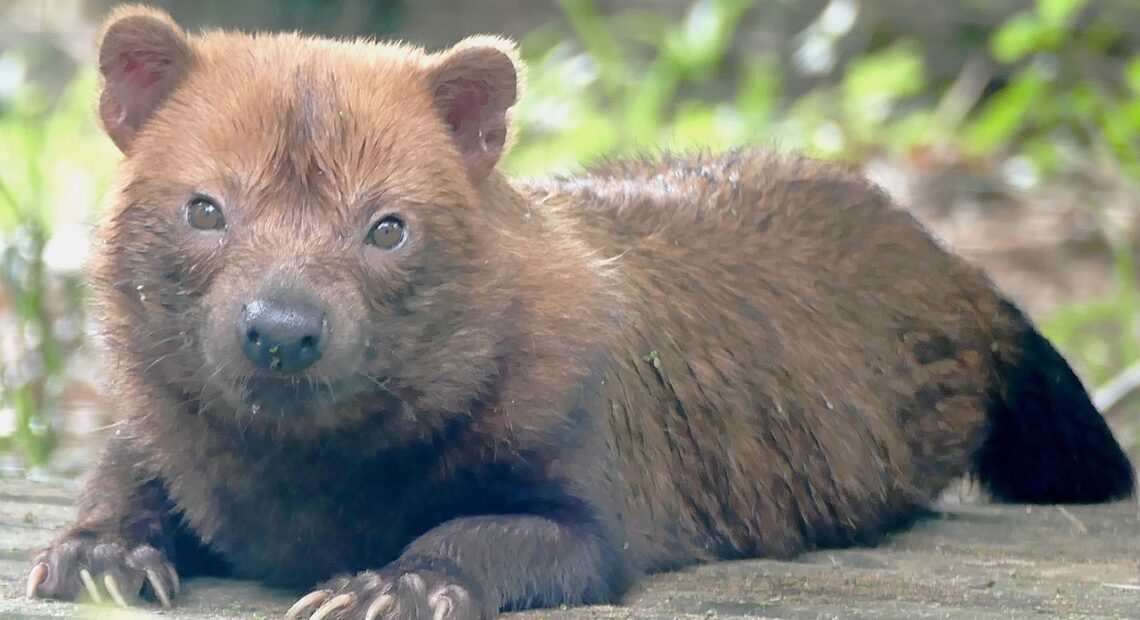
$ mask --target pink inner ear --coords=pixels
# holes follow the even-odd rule
[[[486,176],[502,156],[507,134],[505,112],[514,99],[514,89],[499,85],[492,79],[480,79],[485,72],[470,70],[467,74],[476,73],[478,77],[455,75],[459,70],[440,82],[433,93],[441,117],[448,125],[455,143],[462,156],[470,178],[478,181]]]
[[[120,53],[117,58],[117,69],[108,76],[108,94],[111,95],[104,110],[112,138],[125,144],[157,106],[160,95],[160,82],[172,63],[170,58],[160,53],[145,51],[132,51]]]
[[[485,111],[490,99],[488,86],[485,82],[470,80],[455,80],[448,84],[448,89],[452,91],[449,102],[446,118],[451,127],[458,135],[473,134],[477,135],[481,125],[484,121]]]
[[[151,116],[169,91],[184,77],[194,61],[194,54],[181,32],[173,25],[157,17],[145,15],[131,15],[117,20],[107,28],[99,45],[99,67],[104,79],[103,91],[100,96],[99,111],[105,130],[120,149],[127,152],[136,134]]]
[[[493,104],[490,86],[486,81],[467,79],[453,79],[441,88],[437,94],[445,108],[444,117],[451,129],[456,143],[464,158],[464,163],[473,178],[482,178],[500,157],[505,137],[505,130],[501,110]]]
[[[130,86],[137,88],[150,88],[158,82],[164,70],[171,64],[170,60],[157,53],[140,51],[125,52],[120,55],[120,60],[122,64],[124,77],[127,81],[134,82]]]

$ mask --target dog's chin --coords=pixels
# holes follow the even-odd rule
[[[251,417],[260,417],[270,420],[280,420],[316,417],[350,400],[358,394],[354,386],[338,382],[313,382],[302,380],[280,379],[254,376],[246,380],[239,390],[230,396],[231,404],[244,409]]]

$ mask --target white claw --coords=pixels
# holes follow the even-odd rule
[[[396,600],[394,596],[390,594],[383,594],[375,599],[368,608],[365,615],[365,620],[376,620],[382,614],[392,609]]]
[[[437,600],[434,609],[433,620],[444,620],[450,611],[452,605],[450,599],[442,597]]]
[[[311,616],[309,620],[323,620],[326,616],[352,604],[355,600],[355,595],[348,593],[344,593],[336,596],[326,602]]]
[[[168,571],[170,575],[172,581],[174,593],[174,596],[179,596],[181,591],[181,585],[180,578],[175,568],[171,566],[167,566]]]
[[[160,579],[159,575],[152,569],[146,569],[146,573],[147,579],[163,607],[172,608],[171,599]]]
[[[106,574],[103,579],[104,584],[111,598],[121,607],[129,607],[119,588],[117,582],[111,574]]]
[[[42,563],[38,563],[29,574],[26,587],[26,597],[30,599],[35,598],[39,586],[43,584],[46,579],[48,571],[47,565]]]
[[[322,590],[317,590],[306,595],[297,601],[285,614],[285,620],[298,620],[300,613],[313,606],[321,604],[331,596],[329,592]]]
[[[79,575],[81,580],[84,584],[85,588],[93,602],[97,604],[102,604],[103,598],[91,574],[86,568],[79,569]]]

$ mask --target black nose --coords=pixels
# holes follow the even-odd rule
[[[283,373],[293,373],[309,367],[321,358],[327,342],[330,329],[325,312],[320,308],[299,300],[279,299],[258,299],[243,307],[237,321],[238,337],[246,357],[258,367]]]

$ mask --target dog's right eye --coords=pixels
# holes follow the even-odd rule
[[[187,204],[186,215],[187,223],[193,228],[200,230],[219,230],[224,228],[226,224],[221,208],[212,200],[198,195]]]

